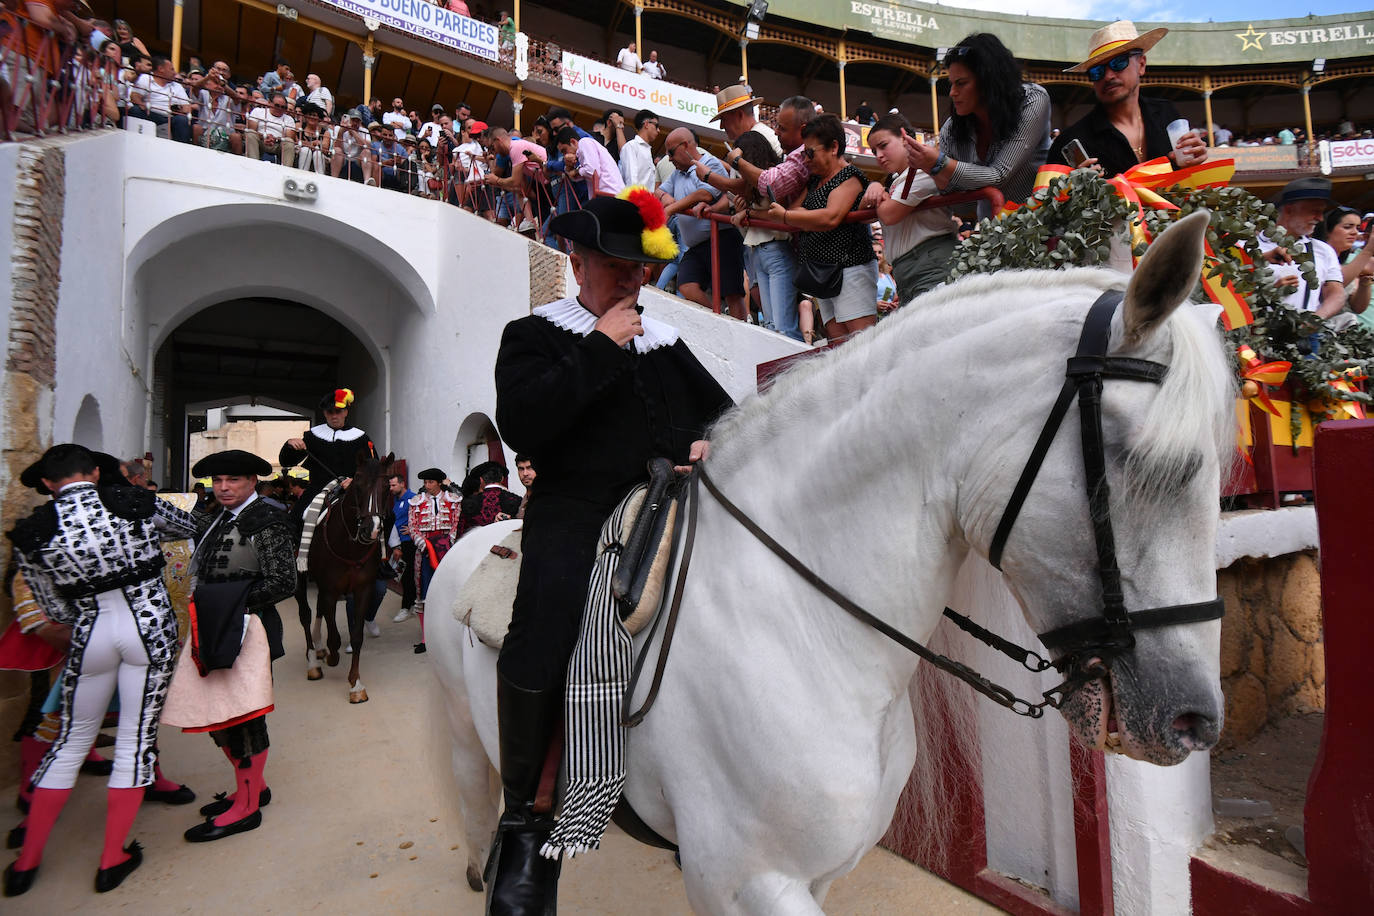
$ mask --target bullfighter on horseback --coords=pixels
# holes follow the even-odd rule
[[[563,714],[565,675],[578,633],[599,530],[619,501],[647,475],[647,462],[657,456],[669,457],[680,469],[705,456],[705,427],[733,402],[694,356],[673,326],[641,315],[637,303],[647,264],[667,263],[673,255],[660,205],[646,191],[631,188],[624,199],[598,197],[579,210],[555,217],[549,228],[573,244],[571,263],[580,288],[577,296],[550,303],[506,326],[496,362],[497,421],[503,440],[539,462],[539,485],[527,506],[522,543],[524,554],[510,627],[497,663],[500,770],[505,791],[505,809],[487,868],[490,914],[540,914],[553,911],[560,862],[543,858],[539,851],[555,825],[551,814],[535,811],[535,797],[552,736]]]
[[[334,481],[347,478],[356,466],[359,451],[365,451],[370,458],[378,458],[371,438],[364,430],[348,425],[349,409],[356,399],[353,390],[339,387],[326,393],[319,403],[325,422],[312,427],[300,437],[287,440],[280,450],[279,463],[282,468],[303,467],[309,472],[309,481],[301,498],[297,499],[291,510],[299,536],[306,508],[323,489]]]

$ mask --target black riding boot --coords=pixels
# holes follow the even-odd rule
[[[549,860],[539,853],[555,826],[552,813],[536,814],[532,810],[552,736],[563,711],[562,690],[528,691],[511,683],[498,673],[498,717],[500,733],[500,768],[504,789],[505,806],[484,875],[487,886],[487,916],[553,916],[556,912],[557,883],[562,860]]]

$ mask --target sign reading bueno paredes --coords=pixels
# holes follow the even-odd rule
[[[421,0],[323,0],[323,2],[355,15],[376,19],[386,26],[492,61],[499,61],[497,28],[493,25],[451,12],[443,7]]]
[[[622,109],[628,122],[639,109],[649,109],[658,116],[678,122],[703,127],[717,127],[709,120],[716,115],[716,100],[713,94],[658,80],[564,51],[561,66],[561,84],[564,89],[609,103]]]

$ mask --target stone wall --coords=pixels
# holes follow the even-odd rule
[[[1322,639],[1321,597],[1317,550],[1307,550],[1263,559],[1243,558],[1218,572],[1218,593],[1227,603],[1221,638],[1221,672],[1226,704],[1226,722],[1220,746],[1228,749],[1256,735],[1268,722],[1295,714],[1323,710],[1325,695],[1324,649]]]
[[[4,442],[0,447],[0,469],[4,482],[0,495],[0,525],[7,529],[41,501],[37,494],[19,484],[19,474],[51,444],[53,391],[56,373],[56,326],[65,204],[65,158],[61,139],[19,145],[10,212],[0,216],[11,223],[12,240],[6,356],[0,391]],[[17,767],[18,744],[9,741],[28,703],[29,676],[18,672],[0,672],[0,784],[8,784]],[[8,589],[0,589],[0,631],[13,620]],[[9,567],[8,541],[0,551],[0,574]]]

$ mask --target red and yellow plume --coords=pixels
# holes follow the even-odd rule
[[[618,198],[632,203],[637,209],[644,224],[644,228],[641,234],[641,245],[644,253],[657,258],[668,260],[677,257],[679,249],[667,225],[667,219],[662,205],[653,193],[643,186],[628,186],[617,194]]]
[[[337,409],[343,409],[347,408],[354,402],[355,396],[351,389],[341,388],[335,390],[333,394],[333,406]]]

